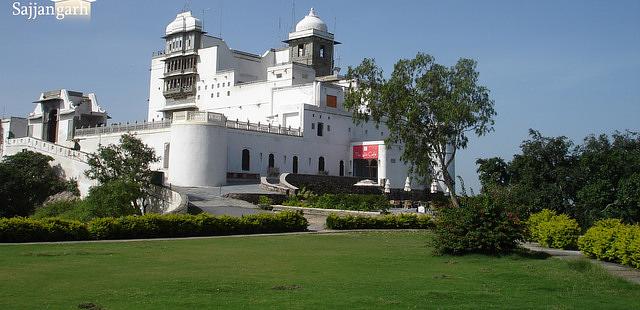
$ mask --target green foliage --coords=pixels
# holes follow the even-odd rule
[[[147,194],[146,191],[150,186],[153,173],[149,165],[160,160],[156,155],[154,149],[145,145],[141,140],[130,134],[125,134],[121,136],[119,145],[100,146],[96,153],[89,155],[88,163],[91,168],[84,173],[90,178],[97,180],[102,184],[104,184],[115,181],[119,181],[136,186],[130,188],[132,194],[129,202],[139,210],[138,200],[146,198]]]
[[[516,248],[518,241],[523,240],[523,224],[517,213],[504,205],[496,202],[486,195],[463,199],[461,207],[444,207],[439,209],[436,216],[436,233],[433,244],[437,254],[451,254],[458,255],[468,253],[499,254],[508,252]]]
[[[0,218],[0,242],[35,242],[58,241],[85,240],[89,238],[89,234],[86,225],[77,221],[71,221],[53,218],[39,220],[20,217],[12,218]]]
[[[49,203],[46,204],[41,207],[36,209],[35,213],[30,218],[37,219],[41,219],[53,217],[57,217],[65,219],[72,219],[70,214],[74,213],[77,209],[81,208],[82,201],[78,199],[76,200],[62,200]]]
[[[477,160],[478,168],[484,191],[510,198],[510,204],[519,206],[524,213],[531,213],[546,209],[554,210],[568,215],[576,219],[583,229],[589,227],[597,220],[608,218],[619,218],[628,223],[640,223],[640,155],[640,134],[633,132],[617,132],[610,136],[604,135],[586,137],[582,145],[574,146],[573,142],[565,137],[546,137],[534,130],[530,130],[530,138],[521,144],[521,154],[515,155],[512,161],[503,166],[501,161],[495,158]]]
[[[450,175],[448,169],[455,157],[457,150],[466,148],[471,134],[481,136],[493,130],[495,111],[493,102],[489,97],[489,90],[479,84],[475,61],[470,59],[460,59],[453,67],[446,67],[435,62],[433,57],[419,52],[414,59],[401,59],[396,63],[389,79],[383,77],[382,69],[376,65],[374,59],[366,59],[357,67],[348,69],[347,79],[352,81],[346,94],[344,106],[353,112],[355,121],[373,121],[378,124],[383,122],[389,130],[389,134],[385,141],[388,144],[400,142],[404,144],[401,160],[410,163],[413,173],[421,179],[443,179],[451,193],[455,193],[454,176]],[[457,207],[458,203],[455,194],[450,196],[453,204]],[[433,169],[434,166],[442,167],[442,176]]]
[[[135,207],[131,202],[138,198],[137,193],[138,185],[121,180],[113,180],[91,188],[88,195],[85,200],[85,207],[92,218],[105,217],[118,217],[128,215],[140,214],[140,210]]]
[[[327,209],[353,210],[362,211],[384,211],[389,209],[389,202],[383,195],[363,194],[330,194],[316,195],[310,191],[302,190],[297,195],[288,197],[283,203],[283,205],[290,206],[305,207]]]
[[[609,219],[596,222],[578,241],[579,248],[585,255],[602,260],[620,263],[629,266],[640,269],[640,225],[634,225],[624,224],[618,219]]]
[[[544,209],[541,211],[530,215],[526,222],[526,235],[529,240],[536,241],[541,239],[539,226],[541,223],[550,221],[553,217],[557,215],[556,211],[547,209]]]
[[[251,215],[241,217],[219,216],[211,216],[206,214],[192,215],[167,215],[149,214],[142,216],[134,216],[97,218],[87,223],[56,218],[32,219],[19,217],[6,219],[0,219],[0,242],[65,241],[69,240],[158,238],[198,236],[268,233],[306,231],[308,223],[301,212],[286,211],[274,214],[270,213]]]
[[[433,219],[430,215],[407,214],[392,214],[377,216],[364,216],[342,215],[331,213],[326,220],[326,224],[327,228],[339,230],[360,229],[428,229],[434,227]]]
[[[43,203],[49,196],[65,190],[65,182],[58,177],[55,170],[50,166],[49,162],[54,161],[52,157],[38,153],[29,151],[23,151],[11,156],[5,157],[0,164],[0,208],[0,217],[27,216],[33,212],[35,208]]]
[[[273,204],[273,200],[269,197],[264,195],[262,195],[258,197],[258,204],[263,205],[271,205]]]
[[[568,249],[573,249],[577,248],[577,242],[580,235],[580,228],[576,220],[571,218],[565,214],[554,215],[549,221],[544,221],[539,224],[537,229],[538,231],[538,238],[536,241],[545,247]]]
[[[161,215],[149,214],[141,216],[129,216],[117,218],[98,218],[88,223],[88,229],[94,239],[126,239],[201,236],[286,232],[306,231],[308,223],[301,212],[291,212],[287,211],[274,214],[259,214],[240,217],[220,216],[211,216],[206,214],[192,215]]]

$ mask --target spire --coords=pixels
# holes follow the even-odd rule
[[[308,16],[310,16],[317,17],[317,16],[313,7],[312,7],[309,12]]]

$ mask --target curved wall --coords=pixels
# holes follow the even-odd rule
[[[174,122],[171,127],[171,132],[169,164],[169,182],[174,185],[181,186],[219,186],[226,184],[227,158],[227,143],[226,128],[210,124],[186,123],[176,123]]]

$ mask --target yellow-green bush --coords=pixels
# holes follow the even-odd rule
[[[619,219],[609,219],[596,222],[579,240],[578,244],[579,248],[585,255],[602,260],[620,263],[631,266],[635,268],[640,268],[640,225],[631,225],[623,224]]]
[[[580,234],[580,228],[577,221],[564,214],[557,215],[555,211],[545,209],[537,213],[532,214],[527,221],[527,233],[529,240],[536,241],[541,245],[546,247],[568,249],[572,249],[577,247],[577,241]]]
[[[539,230],[538,226],[543,222],[550,221],[552,217],[558,215],[554,210],[544,209],[542,211],[532,214],[531,214],[526,222],[526,229],[525,233],[528,240],[535,241],[539,238]]]

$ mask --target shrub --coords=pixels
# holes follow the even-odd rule
[[[271,210],[273,209],[272,204],[273,204],[273,200],[267,196],[263,195],[262,195],[258,197],[258,204],[261,209],[267,210]]]
[[[356,229],[424,229],[433,228],[433,221],[432,217],[428,215],[406,214],[401,214],[374,216],[370,216],[339,215],[332,213],[326,218],[326,224],[327,228],[339,230]]]
[[[155,238],[224,235],[305,231],[308,223],[301,212],[286,211],[274,214],[258,214],[239,217],[221,216],[214,217],[206,214],[192,215],[160,215],[150,214],[142,216],[128,216],[117,218],[98,218],[88,223],[88,229],[92,237],[96,239],[120,239]]]
[[[67,214],[72,213],[75,209],[80,207],[81,201],[79,200],[61,200],[48,203],[41,207],[36,209],[35,213],[31,217],[35,219],[40,219],[52,217],[68,218],[64,215]]]
[[[91,188],[88,195],[85,200],[85,206],[90,219],[102,217],[115,217],[138,214],[141,212],[132,206],[131,201],[136,199],[139,195],[138,190],[138,186],[129,182],[118,180],[114,180]]]
[[[628,225],[624,224],[618,219],[608,219],[596,222],[578,241],[579,248],[585,255],[602,260],[615,262],[631,266],[635,268],[640,268],[640,225]]]
[[[580,235],[580,228],[576,220],[564,214],[552,216],[550,220],[541,222],[537,227],[537,237],[536,241],[541,245],[546,247],[568,249],[573,249],[577,248],[577,242]]]
[[[40,220],[18,217],[6,219],[0,219],[0,242],[24,242],[55,241],[87,240],[89,236],[87,228],[83,223],[76,221],[70,221],[53,218]]]
[[[540,238],[539,229],[539,224],[550,221],[552,217],[557,215],[556,211],[547,209],[543,209],[542,211],[530,215],[530,216],[526,222],[526,231],[525,231],[527,239],[534,241],[538,240]]]
[[[306,207],[326,209],[354,210],[357,211],[385,211],[390,207],[389,202],[383,195],[365,194],[324,194],[319,196],[303,189],[301,192],[294,196],[289,197],[283,204],[289,206]]]
[[[495,203],[489,196],[485,195],[461,200],[461,207],[444,207],[439,209],[436,215],[434,245],[436,254],[451,254],[458,255],[468,253],[496,254],[509,252],[517,246],[518,241],[523,240],[523,223],[519,220],[519,216],[503,204]]]

